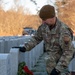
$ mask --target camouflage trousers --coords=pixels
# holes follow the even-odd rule
[[[62,73],[59,75],[72,75],[69,73]]]
[[[68,72],[68,68],[67,68],[63,70],[60,75],[71,75],[69,71]]]
[[[56,67],[57,63],[61,56],[61,55],[54,53],[46,52],[45,58],[46,68],[48,75],[50,75],[51,71],[55,68],[53,67]],[[59,75],[70,75],[70,72],[69,74],[68,70],[69,69],[65,70]]]

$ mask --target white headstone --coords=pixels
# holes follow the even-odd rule
[[[0,40],[0,53],[4,53],[4,41],[2,40]]]
[[[10,72],[11,72],[10,65],[10,58],[9,54],[0,54],[0,75],[11,75]]]
[[[11,48],[10,53],[10,58],[11,70],[11,75],[17,75],[18,69],[18,60],[19,50],[15,48]]]
[[[75,58],[73,58],[69,65],[69,71],[71,72],[75,72]]]

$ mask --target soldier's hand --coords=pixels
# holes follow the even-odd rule
[[[54,68],[51,72],[50,75],[59,75],[60,73],[60,71],[59,71]]]
[[[19,48],[19,51],[22,52],[26,52],[26,48],[24,46],[22,47],[18,47],[15,46],[11,48]]]

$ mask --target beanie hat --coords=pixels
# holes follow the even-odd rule
[[[49,18],[53,18],[55,15],[55,10],[53,6],[49,5],[46,5],[44,6],[40,9],[39,16],[42,20],[45,20]]]

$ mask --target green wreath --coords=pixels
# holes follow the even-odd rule
[[[29,67],[27,67],[25,62],[21,62],[20,64],[19,62],[18,69],[17,75],[33,75],[33,73],[27,68]],[[29,72],[28,74],[27,70],[26,72],[24,68],[25,66],[26,68]]]

